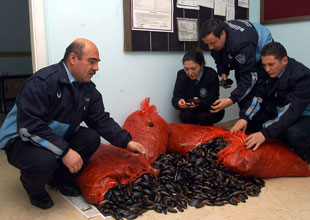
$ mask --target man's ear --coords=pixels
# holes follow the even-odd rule
[[[222,30],[220,38],[225,38],[226,40],[226,34],[225,30]]]
[[[69,59],[68,59],[71,65],[75,63],[76,62],[78,58],[76,54],[72,52],[69,54]]]
[[[288,61],[288,57],[286,56],[282,58],[281,62],[283,65],[287,65]]]

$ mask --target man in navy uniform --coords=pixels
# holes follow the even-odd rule
[[[101,96],[91,79],[98,69],[99,53],[95,44],[86,39],[77,39],[67,47],[63,60],[58,63],[47,67],[40,70],[24,83],[17,96],[15,105],[8,115],[0,131],[0,149],[5,148],[9,163],[21,170],[20,179],[33,205],[43,209],[47,209],[53,206],[53,202],[45,189],[45,185],[53,180],[61,193],[68,196],[77,196],[82,193],[74,184],[76,176],[82,171],[83,167],[99,146],[101,136],[116,146],[126,148],[130,151],[144,154],[146,149],[140,144],[133,141],[129,133],[118,125],[105,110]],[[79,126],[84,121],[88,127]]]
[[[310,162],[310,72],[309,68],[298,62],[292,58],[288,57],[285,48],[279,42],[273,42],[266,45],[262,50],[262,62],[267,73],[262,76],[254,90],[255,95],[241,119],[232,127],[231,132],[234,133],[240,130],[244,132],[251,133],[245,140],[247,148],[252,148],[256,151],[267,138],[277,138],[283,141],[305,161]],[[259,102],[254,100],[260,100]]]
[[[202,26],[200,32],[200,36],[205,44],[207,44],[216,63],[217,67],[217,72],[220,77],[220,82],[227,79],[230,70],[235,70],[235,77],[237,82],[237,86],[231,93],[230,98],[222,98],[215,101],[211,107],[211,112],[217,112],[224,109],[237,102],[241,111],[246,105],[246,99],[251,92],[261,73],[264,71],[262,66],[260,53],[264,45],[273,41],[270,31],[265,27],[257,23],[241,20],[233,20],[224,22],[216,19],[212,19],[206,21]],[[225,88],[229,88],[231,85],[221,85]]]

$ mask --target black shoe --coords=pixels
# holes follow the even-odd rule
[[[45,190],[41,193],[35,193],[35,194],[27,187],[22,178],[21,176],[20,179],[29,197],[31,204],[39,208],[43,209],[47,209],[51,208],[54,204],[50,196]]]
[[[61,194],[65,195],[66,196],[76,197],[81,195],[81,190],[76,186],[72,184],[68,185],[70,184],[65,184],[58,187],[58,188]]]
[[[36,197],[29,196],[31,204],[39,208],[43,209],[47,209],[51,208],[54,204],[48,193],[47,194],[46,190],[43,196],[34,196]]]

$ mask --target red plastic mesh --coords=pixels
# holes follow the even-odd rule
[[[169,129],[168,124],[161,116],[159,116],[154,105],[150,106],[149,105],[150,98],[147,98],[142,101],[140,105],[142,109],[135,112],[128,116],[124,123],[123,128],[127,130],[132,136],[133,140],[142,144],[146,149],[146,154],[150,163],[153,164],[161,153],[165,154],[166,150]]]
[[[218,158],[218,161],[231,170],[245,177],[258,177],[262,178],[277,177],[287,177],[310,176],[310,170],[306,162],[302,160],[299,156],[290,149],[282,142],[275,139],[269,139],[255,151],[251,149],[247,149],[244,143],[244,139],[248,136],[240,132],[234,134],[227,133],[224,138],[226,142],[230,143],[229,145],[217,154]]]
[[[77,179],[77,184],[80,188],[86,200],[90,203],[98,205],[102,201],[104,200],[104,193],[110,189],[118,184],[119,181],[122,184],[126,184],[133,181],[133,180],[146,173],[150,173],[156,176],[156,170],[153,169],[146,159],[142,156],[135,156],[130,152],[124,149],[119,148],[112,145],[107,145],[101,144],[96,152],[89,161],[82,173]]]
[[[212,139],[223,135],[224,134],[229,133],[229,131],[223,128],[215,126],[202,126],[190,124],[178,123],[169,124],[169,133],[168,140],[167,151],[178,154],[185,155],[193,150],[197,146],[205,143]]]

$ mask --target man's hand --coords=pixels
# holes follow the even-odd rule
[[[69,149],[69,150],[66,154],[62,159],[62,163],[68,168],[71,173],[76,173],[82,168],[83,162],[83,161],[80,155],[75,151],[71,149]]]
[[[244,141],[246,142],[247,149],[253,148],[253,151],[256,151],[260,146],[260,145],[264,143],[266,139],[262,133],[261,132],[257,132],[255,133],[254,133],[250,135],[246,138],[245,139]]]
[[[127,146],[127,150],[135,154],[138,154],[143,155],[147,158],[145,159],[148,159],[146,154],[146,150],[145,150],[144,146],[139,143],[134,141],[130,141]]]
[[[217,100],[212,104],[210,112],[213,113],[219,112],[220,111],[228,107],[233,104],[233,101],[229,98],[222,98]]]
[[[222,80],[227,80],[227,74],[223,73],[220,78],[219,80],[220,84]],[[221,87],[226,88],[230,88],[231,86],[232,85],[227,85],[225,86],[221,85]]]
[[[227,74],[223,73],[222,75],[221,73],[220,82],[222,80],[226,80],[227,78]]]
[[[233,134],[239,131],[243,132],[244,133],[245,133],[247,126],[248,122],[246,120],[242,119],[241,119],[239,120],[238,120],[230,130],[231,133]]]

